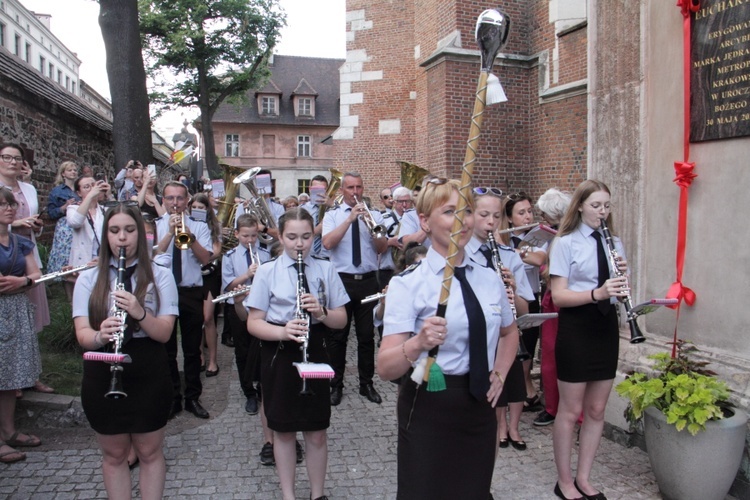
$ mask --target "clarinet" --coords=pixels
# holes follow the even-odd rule
[[[302,352],[302,363],[308,363],[308,355],[307,351],[309,343],[310,326],[310,314],[302,307],[302,295],[307,293],[304,286],[304,282],[305,278],[303,270],[303,255],[301,250],[297,250],[297,260],[296,258],[297,268],[296,305],[295,319],[300,319],[305,321],[307,325],[307,329],[300,348]],[[313,395],[313,393],[307,386],[306,378],[302,377],[302,388],[299,395]]]
[[[111,367],[112,378],[111,378],[109,391],[104,396],[111,399],[118,399],[127,397],[127,394],[123,391],[121,379],[123,368],[120,362],[114,362]],[[114,335],[114,354],[120,356],[126,327],[125,323],[127,318],[127,312],[116,306],[116,302],[113,302],[111,314],[116,317],[121,321],[119,330]],[[126,266],[126,251],[125,247],[120,247],[119,253],[117,279],[115,290],[119,291],[126,290],[124,285]]]
[[[600,226],[608,248],[608,256],[610,267],[616,278],[623,277],[624,273],[620,271],[617,265],[619,257],[614,244],[612,236],[607,225],[606,221],[603,217],[600,221]],[[640,330],[636,320],[638,316],[632,313],[633,306],[630,291],[622,299],[626,312],[631,335],[630,343],[640,343],[646,340]]]
[[[492,264],[498,276],[504,284],[506,291],[511,288],[510,285],[506,284],[502,274],[502,263],[499,250],[492,231],[489,231],[487,242],[492,254]],[[523,339],[522,331],[518,328],[519,342],[516,358],[519,361],[524,361],[532,358],[525,346]],[[513,300],[509,302],[514,322],[517,318],[517,311]]]

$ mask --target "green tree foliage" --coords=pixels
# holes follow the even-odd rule
[[[138,0],[144,55],[153,86],[151,96],[152,102],[163,109],[173,109],[177,107],[197,107],[200,111],[200,127],[204,142],[207,166],[212,173],[218,168],[211,121],[220,104],[228,99],[242,97],[249,89],[259,88],[268,76],[267,62],[278,39],[280,29],[285,23],[285,17],[276,0]]]

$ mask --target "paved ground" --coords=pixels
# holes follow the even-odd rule
[[[184,412],[168,424],[165,451],[167,462],[166,497],[198,497],[216,499],[281,499],[275,468],[260,465],[257,457],[263,442],[259,417],[247,415],[233,363],[233,350],[220,345],[220,376],[204,380],[203,404],[211,414],[211,420],[200,420]],[[329,435],[329,459],[326,492],[331,499],[357,498],[380,499],[395,498],[396,488],[396,385],[377,381],[376,386],[384,400],[382,405],[374,405],[359,395],[351,347],[343,403],[334,409]],[[71,429],[31,429],[42,438],[44,445],[28,452],[27,461],[10,465],[0,465],[0,498],[17,499],[73,499],[106,498],[100,471],[100,456],[92,431],[87,428]],[[556,477],[552,452],[551,427],[538,428],[531,425],[534,414],[524,413],[521,431],[530,448],[522,452],[510,448],[500,450],[493,483],[493,498],[534,499],[554,499],[552,491]],[[610,499],[660,499],[645,453],[636,448],[625,448],[604,438],[598,453],[591,481],[603,490]],[[310,491],[303,462],[297,469],[297,498],[309,498]],[[137,493],[138,468],[133,473],[135,497]]]

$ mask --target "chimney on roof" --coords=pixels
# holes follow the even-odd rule
[[[37,17],[37,18],[47,29],[47,30],[51,31],[50,22],[52,16],[49,14],[32,13]]]

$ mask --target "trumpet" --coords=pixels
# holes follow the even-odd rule
[[[502,273],[502,262],[500,256],[499,250],[492,231],[489,230],[487,243],[490,248],[492,256],[492,264],[498,276],[505,285],[507,291],[511,286],[505,283]],[[523,341],[523,334],[520,328],[518,329],[519,339],[519,343],[516,355],[516,359],[519,361],[523,361],[531,359],[531,355],[527,350]],[[517,312],[514,301],[510,301],[510,306],[514,322],[517,318]]]
[[[97,264],[87,264],[64,271],[53,272],[46,274],[35,280],[35,283],[40,283],[62,277],[81,272],[96,267]]]
[[[641,332],[637,323],[637,314],[633,312],[633,306],[630,291],[623,298],[623,303],[627,314],[627,321],[629,325],[631,334],[630,343],[640,343],[645,341],[645,338]],[[603,217],[600,221],[600,226],[606,242],[608,250],[608,256],[610,267],[617,278],[624,276],[624,273],[620,271],[617,265],[619,257],[614,244],[612,236],[607,225],[606,221]]]
[[[188,232],[185,222],[185,214],[183,211],[181,214],[181,222],[180,226],[175,226],[175,245],[178,249],[183,250],[187,250],[191,245],[194,241],[194,236]]]
[[[300,348],[302,352],[302,363],[308,363],[308,355],[307,350],[309,345],[310,323],[310,314],[302,307],[302,297],[307,291],[305,285],[305,276],[303,270],[303,252],[298,250],[296,259],[297,267],[296,305],[295,314],[295,319],[300,319],[306,321],[307,329],[302,344]],[[307,380],[303,376],[302,381],[302,388],[299,395],[313,395],[313,393],[307,386]]]
[[[365,298],[361,300],[361,304],[364,304],[372,302],[377,301],[386,296],[386,294],[384,293],[377,293],[365,297]]]
[[[360,217],[367,227],[368,230],[372,237],[376,239],[384,238],[386,235],[386,228],[382,225],[377,224],[369,210],[369,208],[366,203],[363,203],[365,207],[365,211]],[[354,196],[355,203],[360,203],[356,196]]]
[[[223,302],[229,299],[249,292],[252,286],[248,285],[244,285],[234,290],[223,294],[222,294],[213,299],[212,298],[212,303],[216,304],[217,303]]]

